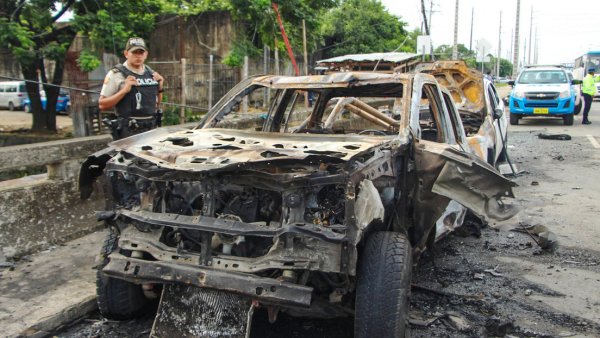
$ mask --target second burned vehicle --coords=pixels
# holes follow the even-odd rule
[[[506,114],[504,114],[505,105],[491,80],[486,77],[479,71],[468,67],[461,59],[420,63],[417,67],[417,71],[432,74],[440,85],[449,91],[460,114],[469,145],[479,157],[484,159],[489,163],[496,166],[501,162],[506,160],[506,152],[507,130],[508,124]]]
[[[280,310],[298,316],[330,317],[355,315],[355,337],[403,336],[406,327],[413,259],[445,232],[461,224],[466,208],[484,218],[507,219],[516,211],[501,200],[512,197],[512,183],[497,173],[492,167],[466,150],[461,122],[449,96],[429,74],[338,73],[324,76],[296,77],[259,76],[241,82],[222,98],[195,129],[162,128],[111,143],[109,149],[91,156],[81,169],[80,184],[84,197],[90,194],[93,181],[102,175],[108,202],[107,210],[98,214],[111,230],[103,249],[102,269],[98,273],[98,300],[101,313],[109,318],[131,318],[148,306],[148,299],[160,289],[171,290],[173,286],[188,285],[199,290],[220,290],[267,309],[273,321]],[[246,97],[249,107],[256,107],[272,96],[263,119],[245,118],[236,112]],[[238,130],[241,121],[260,121],[257,125],[245,124],[247,130]],[[313,107],[307,109],[303,96],[315,98]],[[194,311],[189,305],[178,317]]]

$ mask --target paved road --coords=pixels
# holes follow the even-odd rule
[[[425,255],[414,272],[414,286],[411,311],[413,337],[449,336],[464,337],[498,335],[503,330],[515,336],[563,336],[600,337],[600,254],[596,239],[600,237],[600,229],[596,223],[600,197],[600,181],[595,179],[600,165],[600,102],[595,102],[591,115],[592,125],[581,125],[581,116],[576,117],[574,126],[563,126],[562,121],[541,118],[521,120],[519,126],[509,126],[510,158],[523,173],[515,179],[518,184],[515,193],[523,210],[516,218],[481,229],[470,227],[470,232],[450,236],[439,243],[434,267],[430,256]],[[252,337],[352,337],[352,319],[325,320],[295,319],[282,315],[275,324],[269,324],[264,313],[258,312],[253,323]],[[118,337],[147,336],[152,323],[152,318],[123,322],[104,321],[96,314],[74,326],[56,334],[60,337]],[[34,284],[18,282],[20,273],[27,282],[31,277],[54,273],[52,266],[43,263],[44,271],[32,270],[37,258],[32,257],[33,262],[20,261],[14,271],[0,270],[2,280],[20,290],[25,290],[29,298],[36,296],[30,290]],[[542,224],[558,235],[559,247],[555,253],[542,252],[528,235],[508,231],[520,225]],[[565,133],[573,136],[571,141],[541,140],[536,134],[543,133]],[[31,119],[26,113],[0,111],[0,125],[11,119]],[[93,294],[93,273],[80,274],[82,285],[78,290],[88,289]],[[15,308],[5,308],[0,314],[0,320],[10,320]],[[79,243],[68,243],[63,250],[77,250]],[[97,252],[93,244],[84,246],[86,251]],[[47,300],[40,296],[39,308],[43,307]],[[57,296],[51,303],[58,306],[61,300]],[[89,267],[94,266],[93,258],[89,255]],[[44,253],[42,259],[50,260],[50,255]],[[59,121],[69,118],[59,115]]]
[[[456,337],[488,336],[545,337],[600,337],[600,254],[597,242],[600,232],[595,220],[599,210],[600,182],[596,178],[600,164],[600,104],[596,102],[591,115],[592,125],[581,125],[581,117],[576,117],[574,126],[563,126],[561,120],[541,119],[520,120],[520,125],[509,127],[509,153],[512,161],[522,172],[515,180],[519,185],[514,192],[523,210],[516,218],[481,229],[473,224],[459,234],[454,234],[437,244],[435,268],[430,256],[425,255],[414,272],[411,311],[413,337],[451,336]],[[352,319],[325,320],[296,319],[282,315],[275,324],[269,324],[264,313],[258,312],[253,323],[252,337],[352,337]],[[128,322],[108,322],[96,314],[87,320],[59,333],[59,337],[94,337],[147,336],[152,324],[152,317]],[[553,253],[542,251],[531,237],[523,233],[510,231],[520,225],[543,224],[557,235],[560,247]],[[546,140],[538,138],[539,133],[567,134],[573,137],[570,141]]]

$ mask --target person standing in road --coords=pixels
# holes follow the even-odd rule
[[[113,139],[120,139],[149,130],[161,125],[162,114],[158,105],[162,101],[163,83],[163,77],[144,64],[148,54],[148,50],[144,40],[138,37],[133,37],[127,40],[124,53],[126,60],[123,64],[119,64],[109,71],[105,78],[98,103],[100,110],[105,111],[116,107],[117,119],[108,123],[112,130]]]
[[[597,90],[595,82],[600,82],[600,78],[595,76],[595,67],[590,67],[587,74],[584,78],[582,83],[582,87],[581,89],[584,100],[584,104],[583,117],[582,124],[592,124],[588,117],[589,111],[590,111],[592,102]]]

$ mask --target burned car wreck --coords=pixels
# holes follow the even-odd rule
[[[492,81],[484,76],[482,72],[468,67],[463,60],[447,60],[446,61],[424,62],[417,65],[416,71],[433,75],[441,86],[448,90],[460,114],[469,145],[479,157],[496,166],[501,162],[506,160],[507,146],[507,118],[504,112],[505,106]]]
[[[98,275],[98,303],[103,316],[120,319],[137,316],[159,292],[175,285],[186,285],[198,290],[216,290],[244,298],[250,307],[265,307],[274,321],[279,310],[292,315],[326,317],[355,316],[355,337],[403,336],[406,325],[412,261],[442,234],[436,223],[450,230],[461,223],[467,208],[484,219],[508,219],[517,211],[502,200],[512,197],[512,182],[469,151],[456,134],[463,127],[455,111],[449,113],[443,91],[433,76],[426,74],[339,73],[330,75],[302,77],[259,76],[242,81],[217,103],[195,129],[161,128],[111,143],[109,148],[89,157],[82,167],[80,177],[81,197],[88,197],[96,179],[103,183],[108,207],[97,215],[111,229],[102,251],[102,263]],[[251,107],[270,102],[257,127],[240,130],[234,122],[245,99]],[[314,98],[312,107],[307,107],[303,95]]]

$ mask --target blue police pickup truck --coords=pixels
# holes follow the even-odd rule
[[[573,124],[577,93],[573,88],[573,85],[580,84],[580,80],[571,80],[567,70],[559,66],[527,66],[520,73],[515,81],[508,81],[513,88],[509,98],[510,118],[510,125],[518,125],[519,119],[530,116],[541,116],[562,118],[565,125],[571,125]]]

